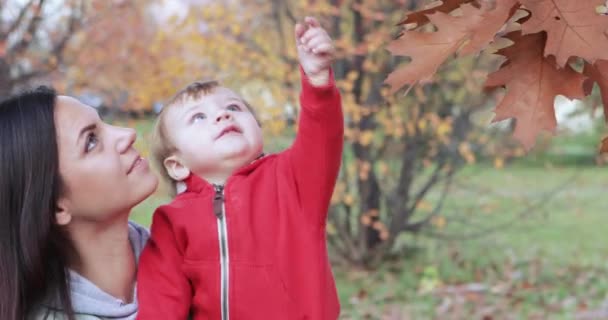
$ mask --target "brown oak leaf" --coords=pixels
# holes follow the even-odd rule
[[[583,74],[589,78],[584,81],[584,87],[585,95],[589,95],[591,93],[594,83],[598,84],[600,91],[604,108],[604,115],[607,122],[608,120],[608,61],[604,60],[597,60],[595,64],[592,65],[586,62],[583,70]]]
[[[557,64],[561,67],[566,65],[570,57],[577,56],[593,64],[598,59],[608,60],[608,38],[606,34],[608,27],[608,17],[596,13],[595,7],[604,4],[605,0],[519,0],[531,13],[531,18],[522,25],[523,34],[537,33],[543,31],[547,31],[547,41],[544,52],[544,56],[555,55]]]
[[[412,58],[411,62],[389,74],[385,81],[391,86],[391,92],[393,93],[403,86],[407,84],[411,85],[417,82],[428,82],[441,64],[449,57],[455,53],[464,43],[469,35],[469,28],[470,20],[477,17],[464,18],[451,16],[441,12],[437,12],[429,16],[430,21],[439,29],[435,32],[428,32],[408,31],[404,33],[402,37],[391,42],[386,48],[394,55],[408,56]]]
[[[432,4],[430,8],[422,10],[407,14],[406,18],[397,25],[402,25],[406,24],[415,23],[419,26],[421,26],[429,22],[428,15],[433,13],[438,12],[448,13],[460,7],[460,5],[475,1],[473,0],[443,0]]]
[[[604,154],[608,153],[608,137],[604,137],[601,142],[600,146],[599,151],[600,154]]]
[[[557,68],[554,57],[544,57],[543,50],[546,37],[544,33],[540,33],[522,36],[518,31],[507,36],[515,44],[497,52],[509,59],[503,64],[499,70],[488,76],[486,86],[491,87],[505,86],[507,90],[504,97],[496,108],[494,122],[514,117],[516,121],[514,136],[528,151],[534,145],[537,137],[542,131],[554,132],[556,125],[554,102],[556,95],[563,95],[571,99],[584,97],[583,86],[584,76],[570,67]]]
[[[462,15],[454,16],[441,12],[436,12],[427,16],[430,22],[438,29],[434,32],[407,31],[399,38],[388,44],[387,48],[393,55],[408,56],[412,58],[411,62],[388,75],[385,82],[391,86],[391,92],[393,93],[405,85],[412,85],[418,82],[428,82],[436,72],[440,65],[462,48],[461,54],[468,54],[477,53],[493,40],[495,35],[510,17],[515,0],[502,0],[502,3],[490,8],[485,7],[477,8],[470,4],[461,5]]]
[[[496,2],[492,5],[486,1],[481,2],[482,17],[476,24],[472,24],[470,31],[472,35],[469,42],[460,50],[460,54],[464,55],[477,53],[486,47],[489,43],[493,41],[496,35],[515,12],[514,8],[518,4],[518,0],[501,0]],[[471,12],[471,10],[479,10],[471,6],[462,6],[463,16],[474,16],[476,12]]]

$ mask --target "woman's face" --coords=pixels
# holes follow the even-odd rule
[[[127,214],[135,206],[154,192],[158,183],[157,177],[150,170],[148,164],[132,146],[137,136],[133,129],[112,126],[101,121],[95,109],[82,103],[72,97],[60,96],[56,100],[55,119],[59,157],[59,169],[63,184],[63,192],[58,202],[60,212],[68,213],[71,221],[104,221],[121,214]]]

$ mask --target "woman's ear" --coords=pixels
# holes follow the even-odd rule
[[[187,167],[182,164],[181,159],[174,155],[170,155],[172,156],[167,157],[163,162],[165,168],[168,174],[173,180],[178,181],[182,181],[186,179],[190,175],[190,171]]]
[[[68,225],[71,221],[72,217],[71,213],[67,209],[66,200],[62,199],[60,199],[59,201],[58,199],[57,207],[55,213],[55,219],[57,224],[61,226],[63,226]]]

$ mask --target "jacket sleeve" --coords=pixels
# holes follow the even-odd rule
[[[315,223],[325,226],[328,208],[339,171],[341,160],[343,145],[344,122],[340,94],[335,84],[334,76],[331,70],[328,84],[318,87],[313,86],[300,67],[302,87],[300,98],[301,109],[299,117],[298,129],[294,143],[289,149],[285,151],[294,177],[300,205],[306,213],[311,215]]]
[[[174,227],[165,210],[160,207],[154,214],[151,229],[151,236],[141,255],[138,267],[137,286],[138,301],[139,307],[137,319],[143,320],[164,319],[187,319],[191,303],[191,294],[192,290],[188,279],[182,271],[183,254],[179,247]]]

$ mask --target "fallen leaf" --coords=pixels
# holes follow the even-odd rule
[[[522,25],[523,34],[530,34],[547,31],[547,40],[544,52],[544,56],[555,55],[558,66],[562,67],[566,65],[570,57],[577,56],[593,64],[598,59],[608,60],[608,38],[606,34],[608,27],[608,18],[595,12],[595,8],[599,5],[604,4],[604,0],[519,0],[531,13],[531,18]]]
[[[519,31],[508,35],[509,40],[514,41],[514,45],[500,50],[498,53],[508,58],[507,62],[503,64],[499,70],[489,75],[485,86],[490,87],[506,86],[507,91],[504,97],[496,108],[496,116],[494,122],[512,118],[516,119],[514,136],[528,151],[534,144],[537,136],[543,131],[554,132],[556,125],[554,103],[555,97],[561,94],[571,99],[584,97],[583,86],[584,76],[578,73],[569,66],[557,68],[554,57],[545,58],[543,54],[545,35],[541,33],[522,36]]]

